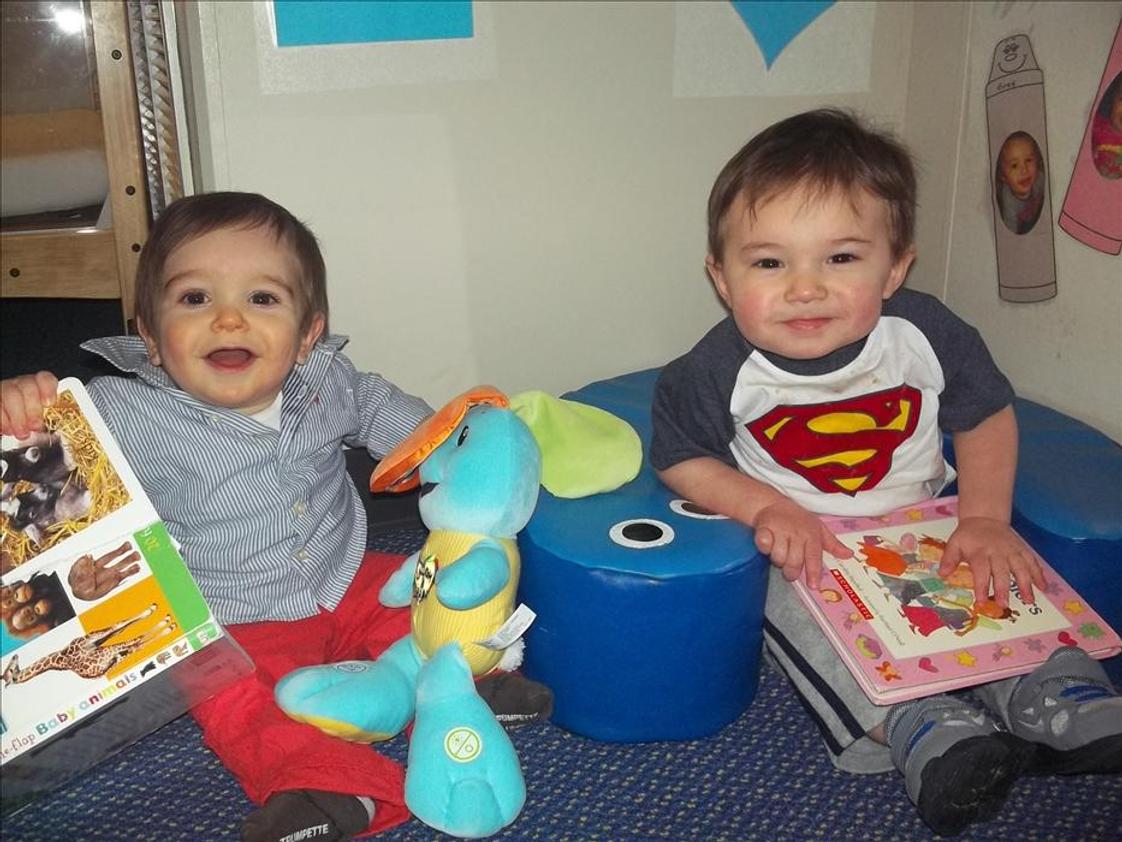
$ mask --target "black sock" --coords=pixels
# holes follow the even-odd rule
[[[498,721],[508,728],[528,723],[547,721],[553,713],[553,693],[546,685],[534,681],[517,672],[494,672],[476,681],[476,689],[481,698],[490,706]]]
[[[264,806],[251,813],[244,821],[242,831],[242,842],[341,842],[366,829],[371,818],[366,807],[356,796],[312,790],[291,790],[276,793],[268,799]]]

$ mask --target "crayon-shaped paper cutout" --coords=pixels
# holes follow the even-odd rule
[[[1091,247],[1109,254],[1118,255],[1122,250],[1122,23],[1120,23],[1102,75],[1059,218],[1059,226],[1074,238]]]
[[[1000,299],[1012,302],[1038,302],[1056,296],[1056,277],[1049,180],[1043,73],[1037,64],[1027,35],[1017,35],[999,41],[995,48],[991,71],[985,92],[990,159],[989,185],[992,198]]]

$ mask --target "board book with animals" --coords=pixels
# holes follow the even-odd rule
[[[78,772],[178,715],[253,668],[249,660],[215,620],[169,534],[79,380],[64,379],[57,398],[44,413],[46,431],[21,439],[0,438],[0,758],[3,767],[4,801],[57,784],[63,771]]]
[[[826,523],[854,554],[850,559],[827,558],[819,590],[811,591],[801,579],[794,583],[798,595],[866,694],[875,704],[888,704],[1030,672],[1059,646],[1078,645],[1094,657],[1105,658],[1119,652],[1122,641],[1100,615],[1045,562],[1045,588],[1034,590],[1034,603],[1025,603],[1012,580],[1007,609],[991,601],[975,603],[970,569],[962,563],[944,579],[937,574],[946,542],[957,524],[957,498],[937,498],[875,518],[825,518]]]

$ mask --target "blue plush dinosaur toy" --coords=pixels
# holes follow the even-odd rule
[[[574,497],[615,487],[635,476],[642,455],[638,437],[624,422],[592,407],[566,404],[540,394],[522,400],[517,414],[501,391],[479,386],[446,405],[380,463],[370,483],[373,490],[401,490],[421,484],[420,515],[431,533],[420,551],[407,558],[378,595],[383,605],[411,607],[411,631],[373,662],[357,661],[299,669],[276,684],[277,704],[291,716],[347,740],[368,742],[392,738],[414,721],[405,782],[405,804],[425,824],[455,836],[478,839],[497,832],[517,818],[527,795],[518,758],[505,731],[476,691],[472,677],[519,666],[522,641],[511,644],[504,628],[514,609],[520,564],[515,536],[527,524],[536,504],[543,473],[542,447],[554,458],[547,472],[563,485],[586,485]],[[593,439],[601,454],[573,461],[564,452]],[[589,466],[600,476],[586,486]],[[536,436],[518,414],[528,417]],[[575,433],[592,427],[594,434]]]

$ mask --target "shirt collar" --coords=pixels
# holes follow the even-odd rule
[[[868,340],[868,336],[830,352],[822,357],[811,359],[799,359],[786,357],[775,353],[758,349],[759,353],[779,369],[797,376],[820,376],[834,372],[846,367],[860,355]]]

